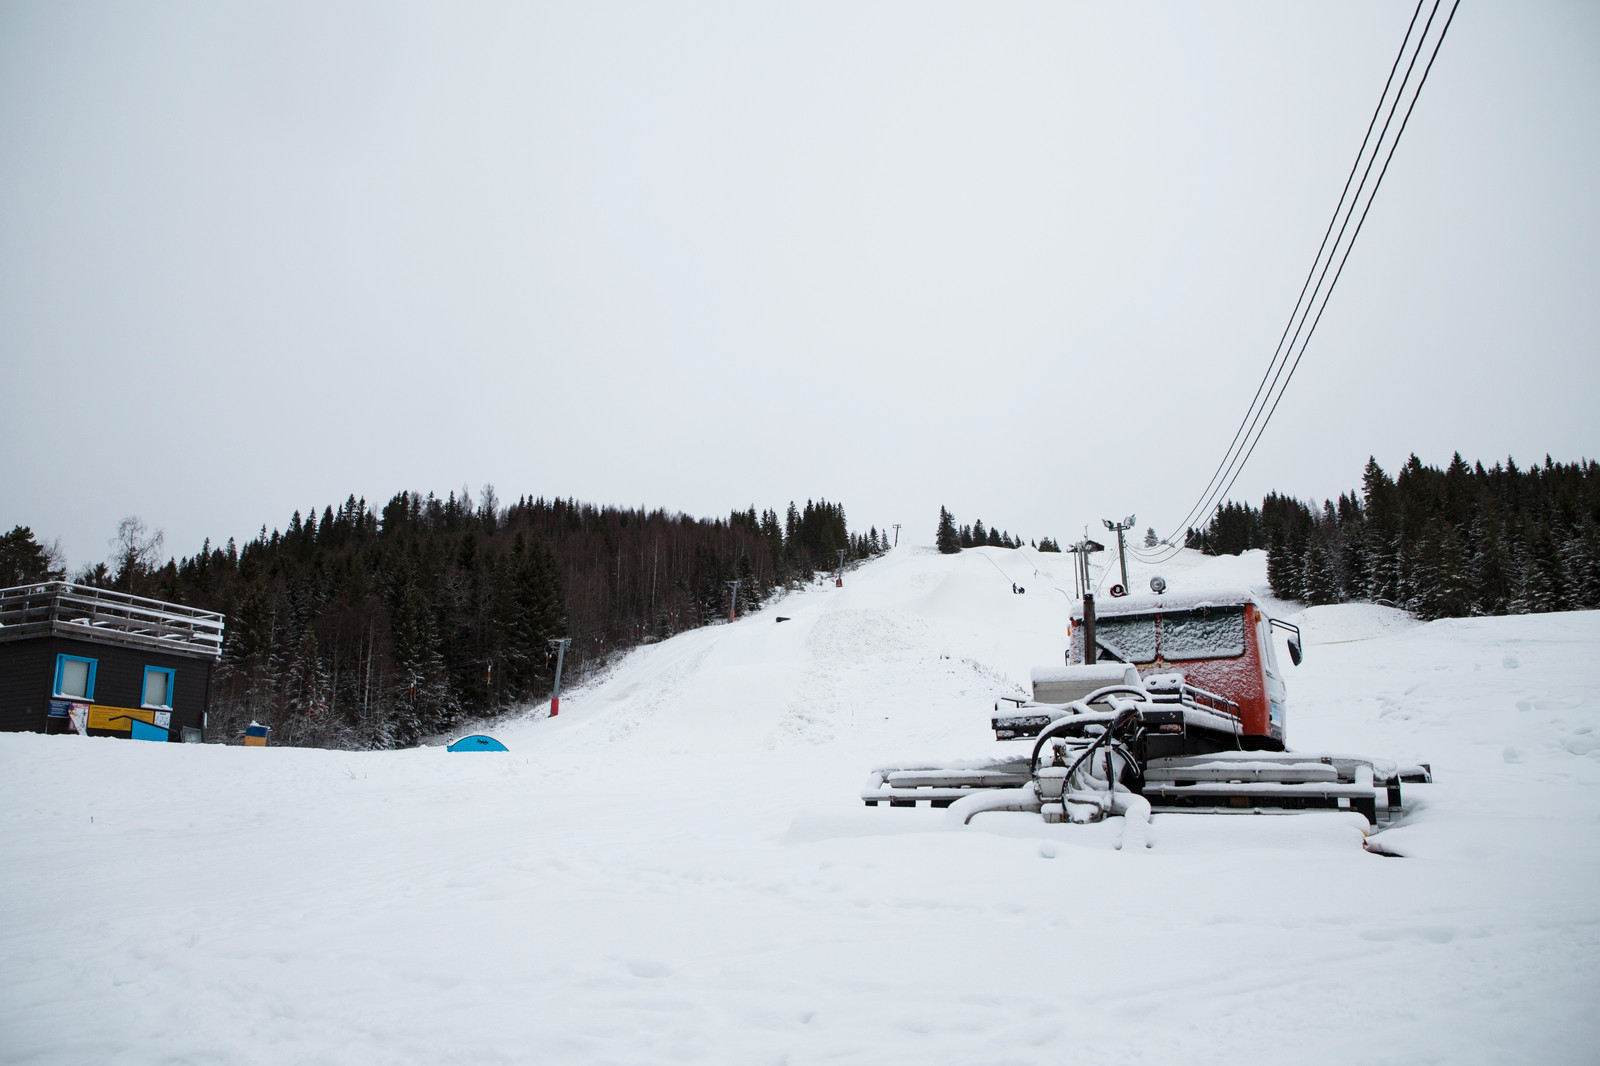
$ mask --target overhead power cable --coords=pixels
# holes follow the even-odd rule
[[[1161,553],[1147,553],[1133,548],[1135,556],[1148,563],[1170,560],[1183,546],[1176,539],[1226,497],[1260,440],[1308,346],[1366,218],[1459,5],[1455,0],[1419,79],[1410,93],[1410,101],[1392,141],[1384,149],[1384,140],[1406,93],[1442,1],[1435,0],[1392,101],[1388,98],[1395,74],[1410,45],[1412,32],[1425,0],[1419,0],[1352,169],[1289,321],[1248,408],[1222,460],[1193,507],[1166,540],[1169,546]],[[1384,159],[1347,243],[1344,237],[1380,154]],[[1366,150],[1387,100],[1388,112],[1369,158]],[[1365,157],[1368,162],[1353,196],[1349,194],[1350,184]],[[1330,249],[1328,238],[1338,223],[1338,232]],[[1334,277],[1325,290],[1322,286],[1332,268]]]

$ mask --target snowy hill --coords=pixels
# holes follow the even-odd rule
[[[436,748],[361,754],[0,734],[0,889],[0,1059],[4,1062],[652,1063],[1413,1062],[1590,1062],[1600,1031],[1600,706],[1592,681],[1600,618],[1593,613],[1418,623],[1366,604],[1288,611],[1306,632],[1306,663],[1290,674],[1289,745],[1432,762],[1435,784],[1407,788],[1414,809],[1375,837],[1401,859],[1366,852],[1359,817],[1157,815],[1148,851],[1118,852],[1119,823],[1050,826],[1031,815],[981,814],[965,832],[944,830],[940,811],[864,808],[856,795],[871,765],[907,757],[971,757],[1002,750],[987,726],[995,696],[1024,693],[1031,667],[1062,661],[1071,557],[989,548],[948,556],[906,546],[832,584],[798,592],[752,616],[635,651],[605,678],[565,695],[558,719],[535,715],[494,728],[509,753],[457,755]],[[1187,553],[1161,570],[1175,588],[1243,584],[1266,592],[1260,554],[1211,560]]]

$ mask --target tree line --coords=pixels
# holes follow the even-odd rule
[[[226,614],[223,654],[213,679],[208,732],[230,740],[253,720],[272,727],[273,743],[342,747],[403,747],[469,718],[483,718],[526,706],[550,694],[556,660],[551,642],[568,637],[563,682],[580,680],[625,650],[758,607],[776,592],[812,580],[816,572],[883,552],[889,542],[877,529],[851,534],[842,505],[820,500],[758,513],[754,506],[714,519],[529,496],[504,506],[487,485],[474,502],[466,489],[444,498],[403,491],[377,509],[351,494],[343,504],[294,513],[285,528],[217,548],[208,541],[196,555],[160,562],[161,540],[134,517],[123,521],[111,559],[75,573],[74,580]],[[63,576],[23,526],[0,542],[8,585]]]
[[[1470,466],[1456,453],[1444,470],[1425,465],[1413,454],[1393,478],[1369,457],[1360,488],[1317,506],[1272,492],[1258,507],[1230,502],[1218,508],[1204,528],[1187,530],[1186,545],[1211,554],[1233,554],[1260,547],[1268,553],[1268,578],[1275,595],[1316,605],[1361,599],[1407,609],[1424,619],[1600,608],[1600,464],[1589,460],[1561,465],[1549,459],[1523,470],[1511,458],[1487,468],[1480,461]]]
[[[1023,543],[1020,537],[1014,538],[1007,532],[995,527],[986,527],[980,518],[969,525],[963,524],[958,526],[951,512],[941,505],[936,532],[936,546],[941,553],[953,554],[965,549],[980,546],[995,546],[1009,548],[1021,547]],[[1061,550],[1047,537],[1032,545],[1041,551],[1057,551]]]

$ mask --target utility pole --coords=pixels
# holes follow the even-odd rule
[[[725,585],[729,587],[731,591],[730,618],[730,623],[736,619],[737,597],[741,579],[725,580]]]
[[[1074,574],[1075,578],[1075,596],[1080,598],[1089,594],[1091,585],[1089,570],[1088,554],[1104,551],[1104,546],[1086,537],[1076,544],[1070,545],[1066,550],[1077,557]]]
[[[1088,665],[1095,665],[1097,661],[1097,647],[1095,633],[1095,606],[1093,593],[1086,591],[1083,596],[1084,618],[1084,662]]]
[[[1115,523],[1109,520],[1103,520],[1103,525],[1109,530],[1116,532],[1122,581],[1121,586],[1124,595],[1128,593],[1128,578],[1125,557],[1124,532],[1133,527],[1137,516],[1129,515],[1120,523]]]
[[[892,525],[895,532],[894,545],[896,548],[898,544],[898,533],[902,524],[896,523]]]
[[[846,549],[837,549],[838,559],[838,567],[836,571],[836,587],[842,587],[842,572],[843,564],[846,553]]]
[[[553,689],[550,707],[550,717],[558,716],[559,710],[559,698],[561,677],[565,650],[571,642],[571,637],[550,639],[548,643],[557,649],[557,662]]]
[[[1097,663],[1097,647],[1095,643],[1095,612],[1094,597],[1091,588],[1088,560],[1090,554],[1104,550],[1104,546],[1091,540],[1085,535],[1082,541],[1068,547],[1067,551],[1076,556],[1075,577],[1075,590],[1082,599],[1084,611],[1084,663],[1091,665]]]

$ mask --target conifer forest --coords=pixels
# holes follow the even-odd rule
[[[443,499],[402,491],[377,510],[358,499],[292,516],[284,530],[262,531],[246,544],[206,545],[193,556],[159,562],[161,541],[134,518],[123,522],[112,559],[73,575],[82,582],[220,612],[227,616],[223,657],[214,676],[207,733],[231,741],[253,720],[271,727],[274,744],[353,748],[407,746],[470,718],[487,718],[549,697],[557,660],[552,642],[567,637],[562,684],[580,680],[624,650],[753,609],[778,591],[839,567],[887,549],[889,540],[875,529],[852,535],[842,506],[824,500],[789,506],[786,514],[751,509],[708,521],[665,512],[590,505],[570,499],[523,498],[503,507],[487,485],[475,504],[466,490]],[[16,584],[61,576],[25,526],[0,541],[0,561]]]
[[[1318,506],[1272,492],[1258,508],[1230,502],[1218,508],[1205,528],[1188,530],[1186,545],[1216,555],[1261,548],[1268,553],[1268,577],[1276,596],[1317,605],[1358,600],[1405,608],[1423,619],[1600,608],[1600,464],[1590,461],[1562,465],[1551,460],[1523,471],[1513,460],[1487,468],[1480,462],[1469,466],[1457,452],[1444,470],[1422,464],[1414,454],[1393,478],[1369,458],[1360,488]]]

